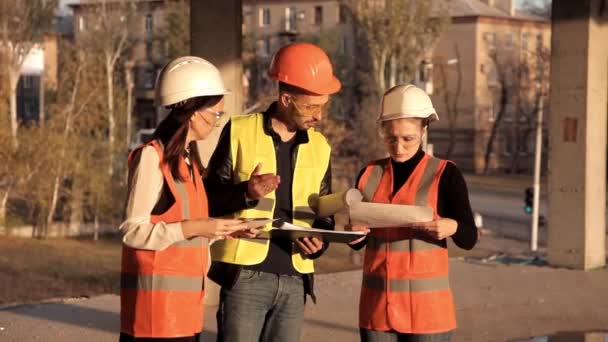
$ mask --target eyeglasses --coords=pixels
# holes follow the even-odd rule
[[[215,111],[209,108],[207,108],[204,110],[214,115],[215,117],[214,127],[219,127],[221,122],[221,118],[227,113],[224,111]]]
[[[306,104],[298,105],[296,101],[295,101],[293,97],[290,97],[291,101],[293,104],[299,116],[309,117],[313,116],[318,113],[324,113],[329,106],[330,102],[331,101],[327,101],[326,103],[320,105],[318,104]]]

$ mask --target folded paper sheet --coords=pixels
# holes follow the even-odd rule
[[[349,215],[351,224],[362,225],[372,228],[401,227],[407,226],[419,222],[428,222],[433,220],[433,212],[430,207],[393,204],[387,204],[363,202],[363,195],[356,189],[350,189],[344,192],[324,196],[319,198],[318,215],[322,217],[333,215],[339,212],[346,211]]]

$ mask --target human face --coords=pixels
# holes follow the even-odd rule
[[[224,98],[216,104],[214,106],[200,109],[195,112],[191,119],[191,135],[194,140],[201,140],[207,137],[214,127],[219,127],[221,121],[221,117],[225,114],[224,110]]]
[[[413,157],[420,147],[423,135],[426,134],[426,127],[423,128],[422,119],[408,118],[400,119],[387,121],[382,124],[382,134],[386,148],[392,159],[398,162],[405,162]]]
[[[298,128],[303,130],[315,127],[321,120],[325,111],[329,104],[329,95],[299,95],[285,94],[289,103],[288,109],[290,118]]]

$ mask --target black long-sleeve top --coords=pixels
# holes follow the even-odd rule
[[[452,237],[455,244],[462,249],[469,250],[473,248],[477,242],[478,236],[469,200],[467,187],[463,176],[459,169],[452,163],[447,163],[439,181],[437,211],[439,216],[455,220],[458,224],[457,230]],[[404,162],[397,162],[391,159],[393,170],[393,195],[401,188],[411,175],[415,168],[425,155],[424,151],[420,149],[413,157]],[[360,243],[352,246],[355,249],[360,249],[366,244],[365,240]],[[365,169],[365,167],[359,174],[357,178],[356,184],[359,184],[360,179]],[[446,245],[445,239],[441,244]]]

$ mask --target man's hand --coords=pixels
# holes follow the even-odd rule
[[[421,231],[435,239],[440,240],[444,239],[451,236],[455,234],[457,229],[458,225],[457,221],[449,218],[442,218],[429,222],[415,223],[413,228]]]
[[[323,246],[323,241],[315,237],[305,237],[297,240],[296,242],[300,250],[304,255],[309,256],[321,250]]]
[[[360,225],[353,225],[349,223],[350,224],[345,225],[344,228],[345,231],[362,231],[366,233],[366,235],[362,237],[348,243],[349,245],[353,245],[357,244],[362,241],[366,238],[367,234],[369,234],[370,230],[368,227]]]
[[[247,197],[252,200],[258,200],[262,198],[272,191],[276,190],[280,181],[280,176],[275,175],[270,173],[264,174],[259,174],[263,163],[259,163],[255,168],[251,175],[249,180],[248,185]]]

